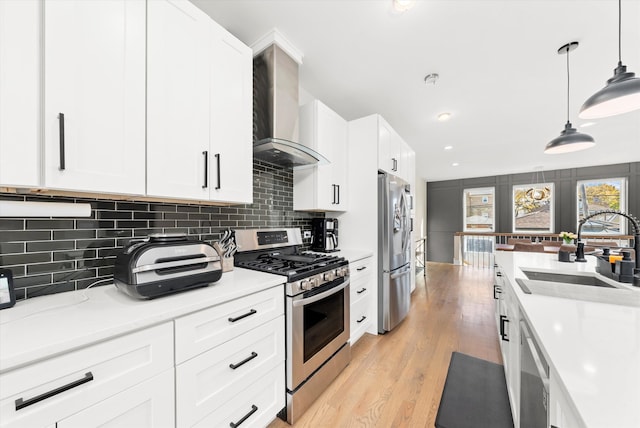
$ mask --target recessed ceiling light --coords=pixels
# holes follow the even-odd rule
[[[451,166],[455,167],[459,166],[459,163],[457,162],[455,162],[451,164],[453,165]]]
[[[446,147],[445,145],[444,150],[452,150],[453,148],[453,146],[449,145],[447,146]]]
[[[578,126],[582,128],[584,127],[588,127],[592,126],[596,124],[596,122],[587,122],[585,123],[584,123],[580,125]]]
[[[450,119],[451,115],[451,113],[447,112],[442,112],[444,113],[440,113],[437,117],[437,120],[443,122],[441,121],[446,121]]]
[[[415,0],[393,0],[393,7],[396,11],[400,12],[404,12],[411,9],[415,4]]]
[[[431,73],[426,76],[425,75],[424,81],[425,85],[432,84],[430,85],[435,85],[437,81],[439,78],[439,74],[435,73]]]

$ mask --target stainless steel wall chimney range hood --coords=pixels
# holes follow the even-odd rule
[[[298,94],[298,63],[290,57],[277,44],[272,44],[256,56],[253,61],[254,84],[253,93],[254,112],[253,137],[254,158],[291,168],[296,167],[310,166],[330,163],[327,159],[320,154],[298,142],[298,111],[299,107]]]

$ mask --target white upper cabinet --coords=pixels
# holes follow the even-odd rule
[[[44,156],[45,188],[127,194],[144,194],[145,170],[145,2],[141,0],[44,1]]]
[[[251,139],[252,101],[252,59],[250,50],[213,21],[203,12],[187,0],[155,0],[148,3],[147,110],[147,194],[151,196],[231,202],[252,202],[252,143]]]
[[[214,156],[211,170],[211,199],[239,203],[251,203],[253,196],[252,191],[253,175],[252,113],[253,107],[253,69],[252,50],[224,29],[212,22],[214,28],[212,69],[211,76],[211,111],[210,122],[211,150]]]
[[[348,122],[317,99],[300,107],[300,143],[320,153],[329,160],[329,164],[294,170],[294,210],[325,211],[346,211],[348,194],[347,183],[348,129]]]
[[[401,178],[411,184],[413,184],[415,180],[415,152],[382,117],[379,117],[378,156],[378,169]]]
[[[147,195],[191,199],[209,200],[208,164],[209,160],[209,91],[211,44],[211,29],[209,17],[187,0],[156,0],[148,3],[147,82]]]
[[[397,175],[398,165],[400,158],[399,138],[395,131],[381,116],[378,119],[379,128],[378,145],[378,166],[379,170],[392,174]]]
[[[1,0],[0,5],[0,186],[37,186],[39,182],[39,145],[40,135],[39,131],[40,87],[40,2],[36,0]]]

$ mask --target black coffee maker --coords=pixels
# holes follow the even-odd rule
[[[312,237],[311,250],[321,252],[332,252],[339,251],[338,246],[338,220],[334,218],[312,218]]]

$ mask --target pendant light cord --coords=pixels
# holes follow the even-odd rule
[[[569,56],[570,48],[568,45],[566,49],[567,63],[567,123],[569,123],[570,105],[570,77],[569,60]]]
[[[618,48],[619,54],[619,63],[621,63],[621,0],[619,0],[619,9],[618,24],[619,32],[618,30],[619,44],[619,50]]]

